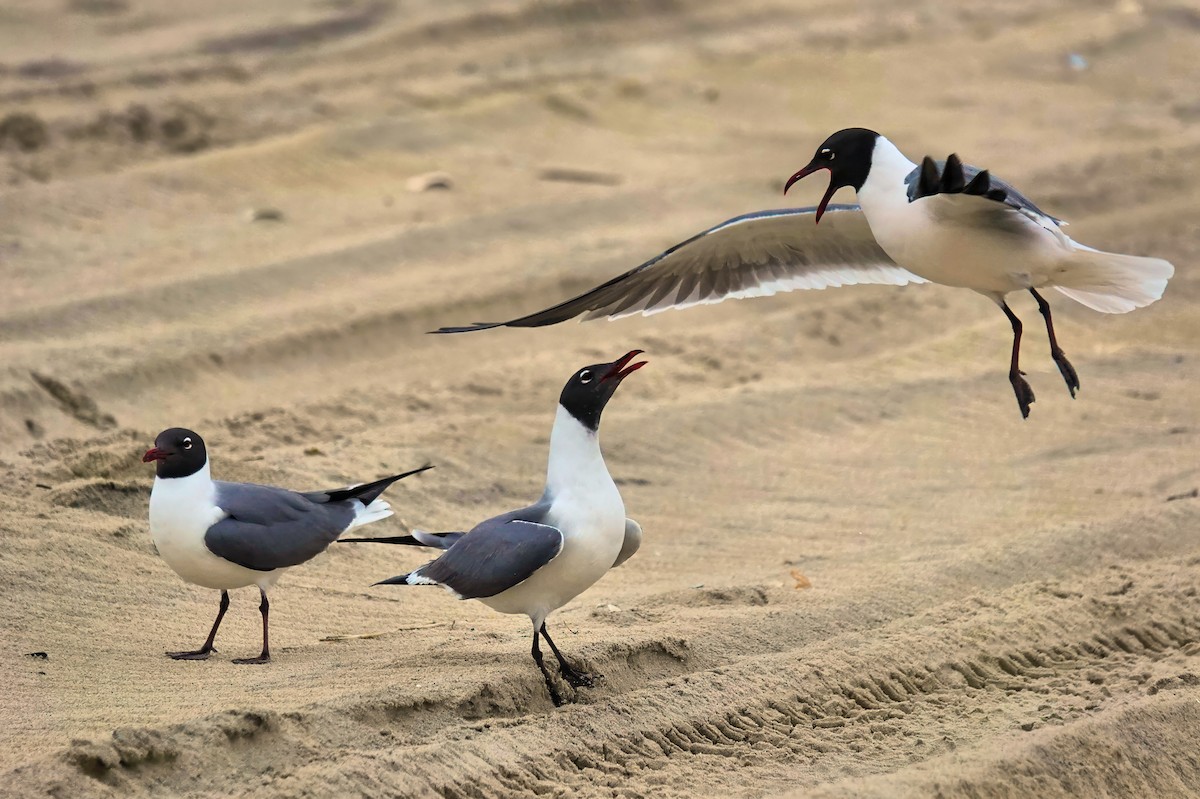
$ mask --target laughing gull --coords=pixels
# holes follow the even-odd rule
[[[482,521],[468,533],[418,533],[386,542],[424,545],[446,550],[440,557],[411,572],[382,581],[376,585],[441,585],[458,599],[477,599],[500,613],[527,615],[533,623],[532,654],[555,706],[564,702],[542,657],[538,636],[542,636],[559,662],[561,677],[573,688],[591,686],[598,675],[585,674],[572,667],[550,637],[545,624],[547,616],[577,596],[634,553],[641,541],[641,527],[626,518],[622,498],[603,460],[597,435],[602,411],[623,379],[647,362],[629,363],[642,352],[635,349],[614,362],[587,366],[573,374],[562,390],[551,434],[545,491],[538,503]]]
[[[187,582],[221,591],[219,611],[204,645],[199,650],[166,653],[175,660],[204,660],[214,651],[213,641],[229,604],[228,590],[253,585],[260,589],[263,630],[263,650],[258,657],[233,660],[240,665],[269,662],[267,591],[287,569],[312,559],[347,530],[392,516],[390,506],[379,496],[394,482],[433,467],[427,466],[373,482],[334,490],[300,493],[277,487],[212,480],[204,441],[197,433],[178,427],[161,432],[141,460],[156,463],[156,474],[149,505],[150,531],[158,552],[170,567]]]
[[[919,166],[903,155],[886,137],[865,128],[849,128],[831,135],[808,163],[785,183],[785,192],[798,180],[820,170],[830,171],[830,184],[818,206],[764,211],[736,217],[694,236],[624,274],[551,308],[505,322],[441,328],[437,333],[455,333],[499,327],[535,327],[555,324],[582,315],[584,320],[621,317],[787,291],[868,283],[898,285],[928,282],[971,289],[997,302],[1013,328],[1009,378],[1024,418],[1035,397],[1018,364],[1022,324],[1004,300],[1009,292],[1029,290],[1044,318],[1053,357],[1073,397],[1080,380],[1055,337],[1049,304],[1038,290],[1049,287],[1090,308],[1104,313],[1124,313],[1159,300],[1175,268],[1165,260],[1104,252],[1074,242],[1061,229],[1065,223],[1045,213],[1007,183],[950,155],[944,162],[925,157]],[[843,186],[855,189],[860,205],[830,205],[831,196]]]

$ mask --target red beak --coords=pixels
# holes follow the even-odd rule
[[[145,463],[164,460],[168,457],[170,453],[156,447],[146,451],[142,458],[142,462]]]
[[[823,165],[815,165],[811,163],[797,172],[785,183],[784,192],[786,194],[789,188],[795,183],[811,174],[822,169],[828,169],[828,167]],[[815,217],[815,223],[818,223],[825,212],[831,198],[836,191],[831,177],[830,184],[818,206]]]
[[[642,354],[643,350],[633,350],[623,356],[611,366],[609,370],[602,379],[602,382],[612,379],[622,380],[628,375],[646,365],[648,361],[641,361],[627,367],[630,361],[638,355]]]

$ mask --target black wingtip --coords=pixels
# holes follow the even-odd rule
[[[918,185],[917,198],[929,196],[937,193],[940,180],[936,163],[931,157],[927,155],[923,158]]]
[[[398,474],[369,483],[350,490],[359,491],[365,491],[379,487],[379,493],[394,483],[411,476],[419,474],[436,467],[432,463],[428,463],[420,467]]]
[[[476,322],[463,326],[456,326],[442,327],[436,330],[427,331],[427,334],[438,335],[452,334],[485,330],[506,326],[509,323]]]
[[[435,468],[434,464],[428,463],[420,467],[366,484],[352,490],[359,491],[368,491],[378,488],[377,496],[385,489],[394,483],[404,479],[408,477],[416,475]]]
[[[337,502],[352,499],[357,499],[365,504],[369,504],[377,498],[389,487],[394,483],[407,477],[415,475],[434,468],[433,464],[429,463],[419,468],[364,484],[344,489],[333,490],[325,492],[330,502]]]
[[[961,193],[965,186],[965,181],[962,163],[957,154],[951,153],[948,157],[942,172],[940,183],[940,192],[945,193]]]
[[[407,585],[407,579],[410,575],[406,573],[407,574],[400,575],[381,581],[372,584],[372,587],[383,585],[393,585],[400,584]]]
[[[337,543],[378,543],[417,546],[426,546],[410,535],[405,536],[370,537],[337,539]]]
[[[974,178],[964,187],[963,192],[970,195],[985,195],[991,189],[989,171],[985,169],[976,174]]]
[[[922,162],[915,188],[910,188],[910,202],[919,199],[940,194],[964,194],[973,195],[1000,202],[1008,202],[1008,191],[993,182],[988,170],[981,170],[972,177],[970,183],[966,181],[966,169],[957,154],[952,153],[947,158],[939,174],[937,163],[929,156],[925,156]]]

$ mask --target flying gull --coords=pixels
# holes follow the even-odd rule
[[[867,283],[897,285],[927,282],[972,289],[997,303],[1010,322],[1014,336],[1008,376],[1024,418],[1035,396],[1018,365],[1022,323],[1004,300],[1013,291],[1030,291],[1044,319],[1053,357],[1073,397],[1081,384],[1055,335],[1050,307],[1040,290],[1050,288],[1096,311],[1122,314],[1160,299],[1175,268],[1165,260],[1099,251],[1073,241],[1062,229],[1064,222],[1043,212],[1009,184],[951,154],[944,162],[925,157],[920,165],[909,160],[885,137],[868,129],[852,128],[833,133],[819,148],[809,163],[788,180],[784,191],[801,178],[822,170],[830,172],[830,184],[818,206],[764,211],[738,216],[686,240],[645,263],[593,289],[550,308],[503,322],[441,328],[437,333],[456,333],[500,327],[540,327],[582,316],[584,320],[621,317],[802,289],[817,289]],[[859,205],[830,205],[833,194],[843,186],[855,189]]]

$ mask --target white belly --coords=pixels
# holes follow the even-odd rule
[[[185,581],[211,589],[231,589],[254,585],[267,588],[277,580],[282,571],[265,572],[248,569],[218,557],[205,546],[204,535],[210,526],[225,516],[224,512],[213,503],[213,486],[211,480],[193,480],[194,475],[188,478],[156,479],[149,506],[150,533],[161,558]]]
[[[481,601],[499,612],[529,615],[539,626],[547,615],[573,599],[600,579],[613,565],[622,548],[625,534],[625,508],[616,488],[613,484],[611,490],[598,493],[589,492],[592,503],[575,502],[569,495],[555,498],[547,522],[564,531],[564,545],[560,554],[519,585]]]

